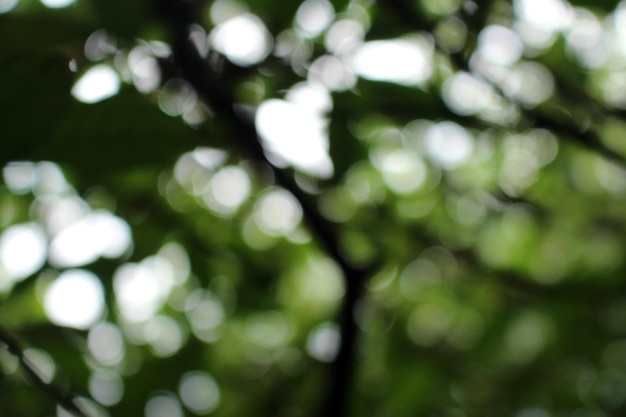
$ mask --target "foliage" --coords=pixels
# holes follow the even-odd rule
[[[65,416],[71,411],[91,416],[295,416],[332,415],[377,416],[595,416],[620,415],[626,405],[626,313],[624,248],[626,174],[624,170],[626,5],[609,1],[530,1],[391,0],[217,1],[0,0],[0,98],[3,178],[0,199],[0,347],[0,416]]]

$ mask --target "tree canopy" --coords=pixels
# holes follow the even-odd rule
[[[586,417],[621,415],[626,409],[626,171],[626,3],[603,0],[309,0],[294,2],[271,0],[0,0],[0,375],[0,416],[85,417],[281,416]]]

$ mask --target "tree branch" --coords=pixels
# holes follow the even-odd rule
[[[78,417],[90,417],[79,405],[75,400],[72,395],[64,391],[59,387],[51,383],[46,383],[42,378],[34,365],[28,359],[24,354],[24,351],[18,341],[4,329],[0,328],[0,344],[4,344],[6,350],[17,358],[21,367],[24,371],[29,379],[43,392],[67,411]]]
[[[174,64],[182,74],[183,78],[191,84],[201,98],[210,105],[217,118],[230,122],[236,134],[233,140],[252,158],[265,163],[272,169],[277,184],[289,191],[298,201],[302,208],[305,221],[321,245],[342,270],[345,282],[345,294],[340,308],[338,320],[340,328],[341,342],[338,353],[330,368],[330,382],[320,415],[345,415],[353,372],[355,351],[358,329],[353,312],[356,303],[363,293],[365,281],[376,267],[358,268],[348,262],[337,243],[337,234],[334,227],[318,212],[316,203],[312,197],[301,190],[290,175],[284,170],[278,168],[269,161],[265,154],[256,129],[253,116],[237,110],[233,95],[224,84],[224,80],[219,80],[206,61],[202,59],[189,39],[188,27],[194,22],[192,11],[183,2],[174,0],[155,0],[156,9],[161,17],[167,24],[173,35],[173,54]]]

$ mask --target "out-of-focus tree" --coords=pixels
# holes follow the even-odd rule
[[[307,0],[303,2],[224,0],[0,0],[0,416],[281,416],[444,416],[587,417],[621,415],[626,409],[626,234],[626,2],[578,0],[381,0]]]

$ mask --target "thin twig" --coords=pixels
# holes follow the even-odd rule
[[[42,379],[41,374],[25,355],[20,343],[10,334],[5,330],[0,327],[0,345],[4,344],[6,350],[17,358],[22,368],[30,380],[43,392],[66,410],[78,417],[89,417],[87,413],[83,410],[70,393],[66,392],[56,385],[52,383],[47,383]]]

